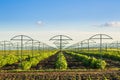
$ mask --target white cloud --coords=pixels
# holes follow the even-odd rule
[[[112,22],[107,22],[103,24],[98,25],[94,25],[94,26],[103,27],[120,27],[120,21],[110,21]]]
[[[42,26],[44,25],[44,22],[40,20],[38,22],[37,20],[37,25]]]
[[[104,24],[104,26],[108,26],[109,28],[109,26],[114,27],[120,27],[120,21],[111,21],[113,22],[108,22]]]

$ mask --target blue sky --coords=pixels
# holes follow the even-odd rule
[[[115,33],[119,34],[120,28],[120,0],[0,0],[0,32],[7,32],[16,31],[23,32],[23,33],[28,31],[29,32],[40,32],[44,31],[48,32],[53,31],[63,31],[67,32],[67,30],[75,32],[77,31],[80,32],[97,33],[97,32],[101,33],[106,32],[112,34],[114,34],[111,32],[117,32]]]

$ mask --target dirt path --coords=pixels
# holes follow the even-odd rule
[[[108,63],[107,64],[106,68],[120,68],[120,62],[119,61],[115,61],[107,59],[102,59],[104,60]]]
[[[55,69],[55,63],[58,53],[58,51],[56,54],[49,57],[50,58],[45,59],[38,63],[36,67],[32,67],[31,70],[34,69],[38,70],[41,69]]]
[[[1,68],[1,70],[11,70],[18,69],[19,62],[17,63],[15,63],[10,65],[6,65]]]
[[[78,60],[74,58],[75,57],[68,54],[65,52],[63,52],[65,57],[66,57],[67,62],[68,64],[68,68],[71,69],[85,69],[86,68],[83,64],[83,63]]]

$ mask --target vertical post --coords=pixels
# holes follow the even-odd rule
[[[101,56],[100,56],[102,60],[102,34],[100,34],[100,52]]]
[[[88,53],[89,51],[89,39],[87,39],[88,47]]]
[[[5,51],[6,48],[6,44],[4,40],[4,54],[6,57],[6,49]]]
[[[43,54],[45,52],[44,47],[44,42],[43,45]]]
[[[32,42],[32,58],[33,56],[33,52],[34,54],[33,49],[33,39]]]
[[[11,53],[11,48],[10,44],[8,44],[9,48],[9,53]]]
[[[60,53],[62,50],[62,35],[60,35]]]
[[[39,54],[40,52],[40,41],[39,43]]]
[[[119,54],[119,42],[117,40],[117,51]]]
[[[21,35],[21,60],[20,58],[21,65],[21,69],[22,67],[22,60],[23,48],[23,35]]]
[[[29,49],[27,44],[25,44],[25,48],[27,56],[29,53]]]
[[[17,48],[16,52],[17,50],[17,55],[19,55],[19,50],[18,46],[19,46],[17,41]]]
[[[106,53],[107,51],[108,46],[107,48],[107,42],[106,45]]]
[[[79,42],[78,44],[78,52],[79,50]]]
[[[62,35],[60,35],[60,55],[62,52]],[[60,60],[63,60],[61,58],[60,56]],[[61,70],[61,65],[60,68]]]
[[[82,52],[83,43],[81,41],[81,50]]]

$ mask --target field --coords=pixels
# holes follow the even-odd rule
[[[20,52],[15,50],[11,51],[11,54],[2,55],[3,52],[1,50],[0,63],[0,70],[1,68],[0,78],[3,80],[120,80],[120,54],[116,51],[110,50],[106,52],[102,52],[102,54],[99,53],[100,52],[94,51],[90,50],[92,51],[87,52],[87,50],[78,51],[74,50],[65,50],[61,51],[53,50],[46,50],[42,51],[34,50],[33,53],[34,53],[32,56],[32,52],[31,50],[27,51],[28,50],[23,50],[24,56],[23,54],[21,58]],[[101,54],[102,55],[102,59],[101,56]],[[7,54],[7,51],[6,52]]]
[[[96,45],[92,44],[89,43],[90,39],[87,39],[87,42],[82,41],[79,43],[70,46],[65,48],[64,47],[68,42],[64,40],[73,40],[67,36],[63,35],[58,35],[51,38],[50,40],[54,40],[56,42],[52,42],[56,45],[57,48],[52,47],[46,44],[33,39],[27,36],[23,35],[19,35],[14,37],[10,40],[18,40],[20,41],[15,43],[8,41],[2,41],[0,44],[0,80],[120,80],[120,49],[118,45],[118,42],[117,44],[115,43],[116,46],[109,46],[112,44],[100,43],[96,43]],[[100,34],[101,36],[105,35],[106,36],[105,34]],[[17,38],[21,37],[20,38],[20,39]]]
[[[37,71],[39,72],[32,71],[28,72],[29,71],[25,72],[26,71],[22,72],[1,72],[0,75],[0,79],[3,80],[120,80],[120,76],[118,75],[120,75],[120,71],[93,71],[85,72],[87,71],[82,71],[76,70],[78,71],[43,71],[45,72],[41,71]]]

